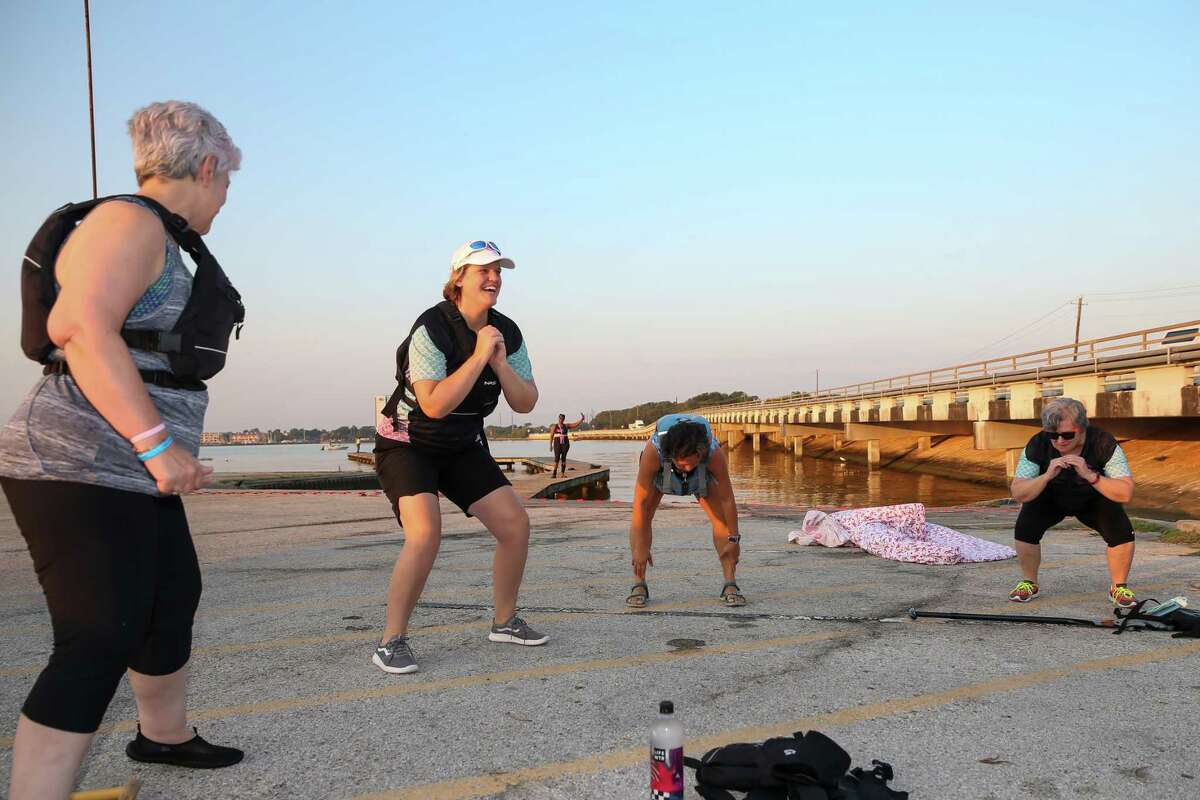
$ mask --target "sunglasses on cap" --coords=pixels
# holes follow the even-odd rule
[[[1074,431],[1059,432],[1053,431],[1042,431],[1052,440],[1060,438],[1067,441],[1073,440],[1078,432]]]
[[[490,250],[494,252],[498,255],[502,255],[499,247],[492,241],[478,240],[470,243],[468,246],[472,252],[484,250]]]

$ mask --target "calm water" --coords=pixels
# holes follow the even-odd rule
[[[747,444],[728,454],[736,495],[741,502],[798,506],[858,506],[920,501],[930,506],[947,506],[1008,496],[1004,489],[933,476],[886,470],[868,470],[865,466],[811,458],[794,459],[789,452],[767,450],[756,456]],[[316,444],[207,447],[201,448],[200,456],[218,472],[353,471],[368,469],[346,459],[348,451],[323,451]],[[569,459],[601,464],[609,468],[611,499],[631,501],[638,455],[645,443],[622,441],[577,441],[572,443]],[[496,456],[550,456],[549,445],[546,441],[492,441],[491,449]]]

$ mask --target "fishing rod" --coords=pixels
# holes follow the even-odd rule
[[[1118,628],[1119,620],[1108,618],[1092,619],[1065,617],[1050,617],[1008,614],[984,614],[930,611],[922,611],[911,607],[908,611],[908,617],[912,619],[925,618],[970,621],[1011,622],[1085,627]]]
[[[93,199],[98,198],[98,191],[96,157],[96,147],[94,113],[92,54],[90,30],[90,13],[89,0],[84,0],[84,13],[88,86],[88,100],[90,129],[91,167]]]

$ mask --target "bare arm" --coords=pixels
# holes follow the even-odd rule
[[[506,349],[502,335],[494,350],[489,363],[499,380],[506,401],[511,409],[518,413],[529,413],[534,409],[539,395],[536,384],[532,378],[527,381],[521,378],[508,363]]]
[[[727,459],[722,449],[718,448],[710,455],[708,467],[712,475],[716,480],[715,484],[710,486],[709,495],[710,500],[718,502],[723,512],[724,521],[727,528],[723,533],[727,536],[739,536],[739,526],[736,502],[729,473]]]
[[[568,424],[565,426],[573,430],[577,428],[582,425],[585,420],[585,416],[581,413],[579,420],[574,423]]]
[[[1081,456],[1066,456],[1062,460],[1076,470],[1076,472],[1103,496],[1118,503],[1128,503],[1133,497],[1134,485],[1132,477],[1125,476],[1117,477],[1109,477],[1093,471]]]
[[[1050,461],[1045,472],[1034,478],[1014,478],[1011,483],[1011,491],[1013,498],[1023,503],[1031,502],[1039,496],[1050,482],[1065,466],[1065,457],[1059,457]]]
[[[445,417],[461,404],[473,387],[487,363],[495,341],[485,339],[481,330],[475,351],[460,367],[447,377],[440,380],[418,380],[413,383],[413,390],[422,411],[431,419],[440,419]]]
[[[148,393],[126,345],[119,333],[132,306],[163,270],[165,255],[165,232],[153,212],[130,203],[114,202],[98,206],[77,228],[58,259],[56,273],[61,289],[47,322],[48,337],[64,351],[74,380],[88,400],[114,429],[127,439],[163,422]],[[203,485],[211,471],[183,449],[173,446],[145,464],[163,493],[190,491]],[[149,450],[168,438],[169,430],[138,443],[137,450]]]
[[[661,460],[652,444],[647,443],[640,457],[638,473],[634,489],[630,534],[630,541],[634,573],[639,581],[644,581],[647,565],[653,565],[651,552],[652,536],[652,519],[663,494],[654,485],[654,476],[661,468]]]

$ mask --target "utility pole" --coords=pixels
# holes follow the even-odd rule
[[[819,396],[819,369],[816,369],[816,380],[815,391],[814,396]]]
[[[1082,295],[1077,298],[1077,312],[1075,326],[1074,349],[1073,360],[1078,360],[1078,348],[1080,332],[1081,316],[1083,301]]]

